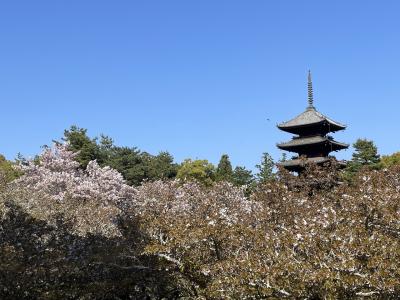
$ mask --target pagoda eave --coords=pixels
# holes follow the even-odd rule
[[[293,152],[301,151],[303,149],[307,149],[311,147],[313,148],[317,147],[320,149],[330,149],[331,151],[335,151],[348,148],[350,146],[347,144],[338,142],[328,137],[315,136],[313,137],[295,138],[289,142],[277,144],[277,147],[282,150],[285,150]]]
[[[277,125],[278,128],[283,131],[294,134],[298,134],[302,133],[306,131],[313,132],[317,131],[325,133],[325,134],[331,132],[335,132],[346,129],[346,125],[341,125],[330,123],[325,120],[322,121],[314,123],[304,124],[293,126],[286,126],[281,124]]]
[[[289,171],[293,171],[297,172],[303,170],[306,166],[307,164],[311,164],[313,163],[318,165],[322,165],[327,163],[334,159],[340,168],[344,168],[347,164],[343,161],[337,161],[335,158],[331,157],[315,157],[311,158],[299,158],[286,161],[277,164],[278,166],[282,166],[283,167]]]
[[[330,160],[328,157],[317,157],[313,158],[299,158],[278,163],[278,166],[281,166],[290,171],[297,171],[301,169],[304,169],[306,165],[310,163],[314,163],[318,165],[324,164]]]
[[[284,131],[297,134],[297,130],[301,129],[301,130],[309,128],[318,128],[322,126],[328,127],[324,130],[329,130],[326,132],[330,132],[342,130],[346,128],[346,125],[340,123],[333,120],[317,111],[314,106],[309,106],[305,111],[297,116],[291,120],[277,125],[278,128]]]

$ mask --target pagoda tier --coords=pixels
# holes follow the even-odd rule
[[[333,157],[311,157],[313,158],[301,159],[299,158],[282,162],[282,163],[279,164],[284,167],[286,169],[290,171],[292,171],[299,172],[305,168],[306,164],[311,162],[316,164],[318,165],[322,165],[330,162],[331,158],[335,160],[339,167],[345,167],[345,163],[342,161],[338,161]]]
[[[326,134],[330,132],[335,132],[341,130],[345,130],[346,126],[327,117],[318,112],[313,106],[309,106],[304,113],[302,113],[290,121],[284,122],[278,125],[278,128],[286,132],[301,135],[310,135],[313,133],[318,132],[322,134]]]
[[[328,136],[316,135],[317,136],[296,137],[288,142],[277,144],[277,147],[283,150],[294,152],[299,154],[299,156],[306,155],[310,157],[323,156],[327,156],[330,152],[345,149],[350,145],[335,141],[332,137]]]
[[[313,104],[313,92],[310,72],[309,71],[308,82],[308,101],[309,105],[305,111],[293,119],[282,123],[276,126],[283,131],[298,135],[287,142],[277,144],[278,149],[297,153],[299,157],[295,157],[291,160],[285,161],[279,164],[291,171],[301,172],[304,168],[306,163],[314,163],[322,165],[331,159],[329,153],[333,151],[337,151],[348,148],[348,144],[335,141],[332,137],[327,135],[329,133],[344,130],[346,126],[325,116],[316,110]]]
[[[307,162],[317,163],[315,164],[321,165],[328,162],[330,158],[326,157],[314,157],[312,158],[308,158],[305,160],[299,158],[282,162],[282,163],[279,164],[284,167],[286,169],[290,171],[294,171],[297,172],[304,168]]]

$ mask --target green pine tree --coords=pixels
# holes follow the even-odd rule
[[[275,164],[271,156],[267,153],[263,153],[262,157],[261,162],[260,164],[256,165],[256,167],[259,171],[256,176],[259,182],[263,182],[271,180],[275,178],[275,173],[274,175],[273,170],[275,166]]]
[[[69,150],[76,152],[79,152],[76,159],[84,169],[91,160],[97,160],[99,164],[103,163],[103,158],[101,153],[100,148],[97,144],[96,139],[90,139],[87,134],[87,129],[80,128],[74,125],[69,128],[69,130],[65,130],[63,140],[69,143]]]
[[[246,168],[241,166],[237,166],[234,170],[232,176],[232,181],[235,185],[239,186],[246,185],[251,185],[254,181],[254,177],[251,170],[247,170]]]
[[[233,171],[231,163],[228,155],[227,154],[223,154],[220,160],[216,170],[216,179],[218,180],[231,181],[232,179]]]
[[[348,164],[345,171],[345,177],[350,179],[358,172],[363,168],[367,168],[371,170],[378,169],[382,167],[380,160],[380,156],[378,152],[377,146],[373,143],[375,142],[365,139],[359,139],[353,144],[354,152],[351,160]]]
[[[167,152],[163,151],[165,152],[161,152],[156,156],[151,157],[149,165],[149,178],[154,179],[163,179],[174,178],[177,174],[178,169],[178,165],[173,162],[174,159],[172,155]]]

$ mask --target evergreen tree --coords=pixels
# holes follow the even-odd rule
[[[359,139],[353,144],[354,152],[351,160],[348,164],[345,171],[345,178],[350,179],[358,172],[363,168],[367,168],[370,170],[379,169],[383,166],[380,162],[380,155],[378,154],[378,150],[374,142],[366,139]]]
[[[352,161],[358,164],[363,165],[375,165],[379,163],[380,161],[380,156],[378,153],[377,148],[374,143],[375,142],[364,139],[358,139],[353,145],[355,151],[352,156]]]
[[[380,155],[378,153],[377,147],[374,142],[366,139],[358,139],[353,145],[355,150],[352,156],[351,165],[359,169],[359,168],[363,166],[367,166],[373,169],[379,168],[380,159]]]
[[[260,165],[256,165],[256,168],[260,171],[257,173],[257,177],[259,182],[263,182],[271,180],[276,177],[274,176],[273,170],[275,165],[273,160],[269,153],[263,153]]]
[[[232,176],[232,181],[235,185],[239,186],[246,185],[251,185],[254,181],[254,177],[251,170],[247,170],[246,168],[241,166],[237,166],[234,170]]]
[[[233,171],[231,163],[228,155],[227,154],[223,154],[220,160],[216,170],[216,178],[217,180],[230,181],[232,180]]]
[[[148,178],[148,153],[142,153],[135,147],[120,147],[114,146],[111,150],[109,159],[104,163],[107,165],[115,169],[120,172],[130,185],[140,185],[144,179]]]
[[[69,130],[65,130],[63,140],[69,143],[68,149],[74,152],[80,152],[75,159],[80,163],[81,167],[85,168],[89,162],[93,160],[97,160],[99,164],[103,164],[101,152],[99,147],[97,144],[96,139],[90,139],[87,134],[87,129],[80,128],[74,125],[69,128]]]
[[[178,165],[173,162],[173,156],[167,152],[163,151],[165,152],[161,152],[156,156],[151,157],[149,165],[148,176],[153,179],[167,179],[176,177],[178,169]]]
[[[100,152],[100,161],[103,162],[104,165],[107,165],[107,161],[109,161],[112,155],[114,146],[114,142],[112,138],[108,136],[101,134],[100,137],[99,145],[98,145]]]
[[[145,180],[152,180],[174,178],[177,173],[178,165],[173,162],[173,157],[167,152],[161,152],[156,156],[150,154],[146,152],[142,152],[135,147],[125,147],[115,146],[112,138],[101,134],[100,139],[96,138],[92,139],[87,135],[87,130],[76,126],[71,126],[69,130],[65,130],[63,140],[69,143],[68,151],[79,152],[76,159],[84,169],[91,160],[96,160],[102,166],[109,166],[120,172],[130,185],[140,185]]]

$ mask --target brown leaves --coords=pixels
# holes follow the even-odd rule
[[[163,253],[179,261],[181,271],[196,288],[198,294],[214,298],[295,297],[344,298],[370,294],[376,296],[393,296],[400,282],[399,269],[400,254],[399,223],[399,195],[400,179],[398,173],[392,170],[370,172],[361,174],[356,185],[337,184],[338,172],[326,174],[321,169],[298,178],[290,178],[291,184],[284,180],[268,182],[258,188],[248,200],[240,192],[228,184],[222,184],[206,189],[195,184],[181,186],[177,183],[158,183],[157,193],[150,184],[139,191],[140,199],[151,199],[143,207],[144,229],[153,233],[152,246],[147,248],[148,253]],[[204,286],[195,280],[202,276]],[[170,260],[171,265],[177,264]]]
[[[179,287],[179,293],[200,299],[309,298],[337,299],[363,297],[395,298],[399,296],[400,275],[400,173],[398,169],[362,172],[349,184],[340,182],[340,174],[337,168],[325,169],[309,166],[306,172],[297,177],[283,172],[279,178],[260,185],[248,198],[243,190],[223,181],[211,186],[205,186],[194,182],[166,181],[147,182],[124,199],[126,205],[108,205],[106,199],[89,198],[84,201],[74,201],[68,198],[58,201],[41,195],[37,188],[33,194],[29,187],[9,185],[7,192],[2,192],[0,209],[5,217],[8,213],[5,198],[12,199],[30,218],[55,226],[60,220],[57,216],[62,216],[63,226],[77,236],[99,233],[103,238],[118,238],[118,245],[104,250],[114,250],[95,259],[96,265],[114,269],[128,270],[139,269],[148,272],[162,271],[169,275]],[[137,249],[156,266],[137,263]],[[3,245],[4,251],[10,257],[19,252],[15,243],[11,246]],[[114,220],[114,216],[126,217],[123,231]],[[115,177],[110,170],[95,169],[106,177],[101,180]],[[37,238],[37,244],[47,244],[45,234]],[[117,257],[134,257],[121,261]],[[62,240],[66,235],[61,235],[54,234]],[[139,241],[143,249],[134,244]]]

